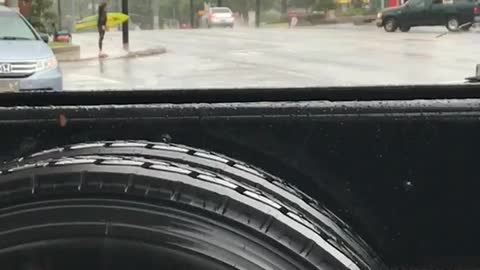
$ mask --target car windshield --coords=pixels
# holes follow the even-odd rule
[[[31,28],[27,24],[18,14],[11,12],[0,12],[0,25],[3,27],[0,27],[0,39],[4,39],[27,40],[33,40],[37,39]]]
[[[213,8],[212,11],[214,13],[231,13],[231,10],[226,8]]]
[[[429,0],[147,0],[0,0],[0,34],[5,44],[13,39],[33,39],[40,37],[49,44],[35,48],[24,46],[16,48],[14,53],[0,52],[0,57],[8,60],[48,58],[50,54],[55,55],[55,65],[47,65],[46,70],[55,72],[55,81],[49,75],[49,84],[30,82],[20,85],[21,91],[39,89],[72,91],[79,90],[121,90],[125,91],[148,90],[333,87],[396,85],[465,84],[465,78],[474,76],[476,65],[480,63],[476,55],[480,29],[480,5],[475,1],[440,0],[442,4]],[[34,34],[17,14],[21,14],[38,34]]]

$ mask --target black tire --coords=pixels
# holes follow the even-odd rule
[[[386,32],[395,32],[399,26],[397,20],[394,18],[386,18],[384,22],[384,28]]]
[[[456,32],[460,30],[459,27],[460,27],[460,23],[457,17],[452,16],[447,19],[446,26],[447,29],[452,32]]]
[[[411,28],[411,26],[400,26],[399,28],[401,32],[409,32]]]
[[[106,240],[113,249],[102,250],[102,254],[110,252],[122,254],[129,246],[138,247],[150,254],[160,250],[154,257],[171,256],[178,265],[172,265],[172,269],[181,269],[196,261],[196,269],[228,269],[220,266],[235,265],[236,269],[381,269],[380,264],[368,247],[361,239],[350,232],[347,225],[306,195],[283,181],[238,161],[219,155],[183,146],[148,142],[98,142],[54,149],[33,155],[4,167],[0,176],[0,230],[2,237],[0,244],[0,262],[25,262],[19,254],[29,258],[27,262],[35,264],[46,259],[37,258],[35,254],[49,254],[60,269],[77,269],[69,262],[75,262],[75,250],[86,247],[104,248]],[[59,250],[65,251],[65,261],[55,259]],[[153,258],[140,257],[144,262]],[[165,232],[157,229],[173,228]],[[15,264],[11,269],[18,269],[19,265]],[[170,245],[163,244],[167,238]]]

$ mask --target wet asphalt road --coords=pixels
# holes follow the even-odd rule
[[[61,63],[64,74],[64,86],[67,90],[138,89],[266,87],[330,86],[396,84],[421,84],[462,82],[465,77],[473,75],[475,65],[480,62],[480,28],[474,29],[469,32],[453,33],[440,37],[436,37],[445,31],[444,27],[417,28],[408,33],[387,33],[373,26],[330,25],[326,26],[289,29],[284,28],[268,29],[250,29],[246,28],[222,29],[139,31],[131,32],[132,44],[138,44],[156,46],[163,43],[169,51],[165,54],[143,58]],[[120,42],[119,33],[110,33],[110,38],[106,42]]]

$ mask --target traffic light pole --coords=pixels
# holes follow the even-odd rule
[[[124,49],[128,49],[129,45],[129,20],[128,20],[122,24],[122,35],[123,45]],[[129,14],[128,5],[128,0],[122,0],[122,13],[125,13],[123,14],[127,15]]]

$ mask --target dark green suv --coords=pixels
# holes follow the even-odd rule
[[[468,30],[474,22],[480,21],[479,6],[476,1],[466,0],[410,0],[405,4],[398,7],[383,9],[377,16],[377,27],[383,27],[388,32],[395,32],[398,28],[403,32],[409,31],[411,27],[418,26],[428,26],[445,25],[449,31]]]

